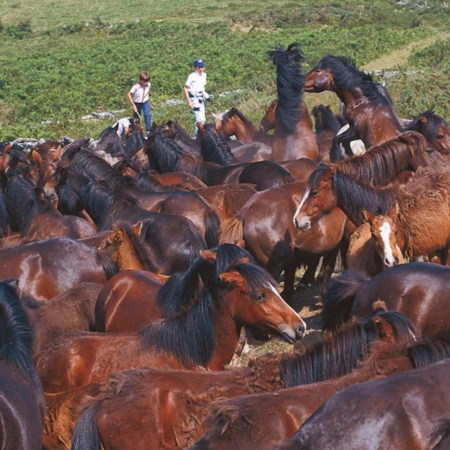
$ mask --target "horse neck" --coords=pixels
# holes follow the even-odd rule
[[[236,290],[233,290],[227,297],[227,299],[222,299],[222,307],[214,312],[215,334],[215,350],[208,364],[207,368],[211,370],[223,370],[226,365],[230,363],[236,350],[239,340],[240,332],[242,327],[235,316],[233,310],[235,309],[234,302],[237,294],[233,295]]]
[[[253,124],[249,123],[245,123],[241,121],[236,121],[235,124],[235,135],[238,140],[245,143],[252,142],[254,139],[258,131],[256,127]]]

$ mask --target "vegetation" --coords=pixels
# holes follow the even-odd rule
[[[177,118],[182,126],[190,131],[192,118],[183,99],[182,87],[195,57],[200,56],[207,62],[208,92],[213,96],[207,112],[217,112],[236,106],[257,123],[263,115],[263,108],[276,94],[274,67],[267,57],[267,50],[297,42],[305,53],[304,71],[310,68],[326,53],[352,57],[360,68],[416,43],[406,61],[394,59],[379,69],[396,71],[394,75],[374,72],[376,80],[384,76],[400,116],[410,118],[433,106],[444,117],[450,117],[449,73],[450,69],[450,8],[445,1],[389,1],[385,0],[340,2],[323,0],[319,3],[309,0],[303,2],[250,0],[244,2],[197,0],[194,9],[188,0],[152,2],[151,6],[142,0],[135,0],[125,3],[114,0],[74,0],[56,3],[52,0],[8,0],[0,4],[0,38],[2,42],[0,53],[0,142],[18,137],[57,138],[64,136],[79,137],[87,134],[94,138],[117,118],[92,121],[83,120],[83,116],[102,111],[125,110],[119,117],[132,113],[125,96],[141,70],[150,71],[152,78],[151,112],[156,123]],[[330,104],[337,113],[336,97],[330,93],[304,95],[309,106],[319,103]]]

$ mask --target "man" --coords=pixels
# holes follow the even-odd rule
[[[184,92],[189,108],[193,111],[195,118],[195,122],[194,137],[196,137],[198,133],[198,124],[205,124],[206,120],[205,111],[205,101],[209,101],[209,95],[205,92],[205,87],[207,83],[207,76],[204,71],[205,63],[201,58],[194,59],[194,71],[188,77],[184,87]]]

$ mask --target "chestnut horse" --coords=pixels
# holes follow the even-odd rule
[[[211,402],[223,397],[235,397],[248,394],[269,392],[298,383],[308,383],[330,377],[342,375],[342,371],[350,370],[367,357],[379,342],[404,342],[411,339],[410,327],[398,314],[384,313],[367,321],[355,322],[352,326],[343,328],[341,333],[303,355],[286,355],[280,359],[266,356],[258,358],[249,367],[212,373],[149,369],[113,374],[105,385],[104,393],[86,404],[87,408],[79,418],[73,438],[74,449],[83,448],[83,439],[97,434],[105,447],[112,446],[123,450],[130,449],[130,440],[113,428],[113,423],[121,422],[125,428],[134,427],[134,432],[139,434],[134,441],[135,448],[185,448],[204,433],[204,418],[209,411]],[[342,352],[347,355],[346,364],[342,364]],[[142,420],[136,422],[137,414]],[[141,425],[136,430],[136,423]]]
[[[363,212],[367,221],[359,227],[351,234],[346,259],[346,267],[348,270],[360,272],[372,277],[389,267],[405,262],[401,251],[397,243],[395,236],[395,227],[391,218],[387,216],[373,215],[363,209]]]
[[[390,139],[395,138],[402,129],[400,122],[388,97],[372,79],[370,75],[358,70],[349,59],[337,56],[326,55],[305,75],[304,92],[322,92],[327,90],[335,93],[344,105],[344,114],[349,126],[347,131],[335,137],[333,145],[343,144],[347,154],[352,155],[349,145],[350,141],[361,139],[367,148],[380,144]]]
[[[307,108],[302,99],[303,95],[304,78],[300,66],[303,61],[303,54],[296,44],[291,44],[285,51],[279,48],[268,53],[277,70],[277,103],[275,112],[276,116],[272,149],[272,160],[278,162],[294,159],[308,158],[314,161],[318,161],[318,148],[316,138],[314,134],[312,121]]]
[[[199,256],[185,272],[178,272],[164,279],[160,276],[143,270],[123,270],[111,278],[104,286],[98,297],[96,304],[96,331],[107,331],[111,332],[124,331],[139,331],[144,325],[162,318],[168,318],[178,314],[184,308],[198,300],[200,293],[199,280],[206,275],[204,271],[210,272],[211,268],[204,264],[206,259],[212,262],[216,277],[231,264],[240,261],[251,261],[252,258],[249,253],[236,245],[224,244],[216,248],[202,251]]]
[[[430,440],[439,420],[448,419],[448,404],[450,400],[450,390],[448,386],[448,375],[450,368],[450,358],[427,366],[392,375],[378,380],[373,380],[351,386],[337,393],[324,403],[300,428],[290,439],[278,446],[277,450],[301,450],[321,448],[346,449],[350,448],[367,449],[375,449],[404,448],[422,450],[428,449],[437,442]]]
[[[45,399],[43,390],[32,359],[32,333],[28,319],[18,297],[16,290],[17,286],[16,281],[9,280],[0,282],[0,405],[0,447],[21,450],[41,450],[44,420],[45,416]]]
[[[389,268],[372,278],[368,279],[355,272],[344,272],[331,280],[327,286],[322,296],[323,306],[324,329],[333,329],[342,322],[348,320],[353,316],[362,317],[369,315],[373,309],[376,302],[380,300],[388,310],[402,312],[407,315],[418,331],[426,335],[434,335],[449,328],[450,306],[448,299],[448,294],[450,287],[450,268],[432,263],[413,262],[407,264],[403,264]]]
[[[258,393],[216,401],[210,405],[208,415],[202,424],[205,429],[204,436],[189,449],[206,449],[225,450],[230,448],[270,450],[281,441],[292,436],[297,430],[322,403],[339,391],[355,384],[437,362],[450,356],[449,336],[445,335],[432,340],[422,340],[406,345],[398,345],[398,343],[380,343],[375,346],[372,352],[359,366],[346,375],[321,382],[298,386],[267,393]],[[266,420],[270,413],[271,421]]]
[[[197,301],[183,309],[178,315],[146,325],[139,333],[78,333],[55,340],[53,345],[41,354],[37,364],[38,373],[47,392],[59,392],[89,383],[103,381],[112,371],[150,366],[157,367],[221,370],[231,360],[237,346],[242,325],[261,329],[268,333],[275,333],[291,344],[303,337],[306,325],[296,312],[284,302],[278,293],[276,284],[266,271],[255,264],[242,262],[231,266],[218,276],[207,276],[202,279],[203,284]],[[199,280],[194,278],[193,290],[198,289]],[[73,361],[73,355],[79,363]]]
[[[364,222],[363,209],[375,214],[387,215],[394,208],[398,208],[395,220],[396,225],[400,232],[397,236],[398,245],[404,256],[412,259],[422,256],[427,256],[445,248],[450,236],[450,174],[444,168],[430,167],[418,168],[405,185],[377,188],[362,184],[353,178],[326,167],[321,167],[311,174],[306,191],[294,215],[294,222],[299,229],[308,230],[313,222],[337,206],[341,208],[353,223],[359,226]]]
[[[305,183],[299,181],[260,192],[251,197],[234,218],[222,223],[220,241],[233,243],[239,240],[244,240],[246,247],[255,258],[259,264],[266,268],[276,280],[284,270],[284,284],[283,297],[288,300],[294,293],[294,282],[296,267],[301,264],[306,264],[308,268],[301,283],[308,285],[315,281],[315,272],[322,256],[326,258],[325,270],[323,282],[327,282],[333,271],[338,248],[344,235],[346,220],[345,216],[339,208],[324,217],[317,225],[307,232],[298,232],[291,220],[293,214],[305,188]]]
[[[91,282],[103,284],[113,275],[117,272],[117,268],[109,257],[101,251],[78,241],[63,237],[59,237],[41,241],[24,244],[18,246],[0,249],[0,279],[6,279],[12,277],[18,278],[21,298],[31,297],[32,299],[45,301],[53,298],[71,288],[83,282]]]

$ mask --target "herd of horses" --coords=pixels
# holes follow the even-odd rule
[[[192,139],[175,120],[155,125],[146,139],[136,121],[122,138],[109,126],[96,142],[84,137],[69,142],[43,141],[27,152],[12,142],[0,146],[0,448],[21,450],[56,449],[91,450],[188,449],[444,449],[450,446],[450,301],[450,125],[430,108],[410,121],[398,118],[388,90],[345,58],[326,55],[307,74],[302,72],[303,55],[297,44],[267,52],[276,69],[277,96],[256,126],[236,108],[217,115]],[[308,320],[301,318],[293,301],[313,285],[320,286],[321,338],[292,352],[263,354],[238,367],[229,364],[248,338],[265,341],[276,337],[292,345],[306,337]],[[317,105],[309,112],[302,95],[327,90],[334,92],[343,104],[342,114],[335,115],[328,106]],[[299,267],[303,276],[295,286]]]

